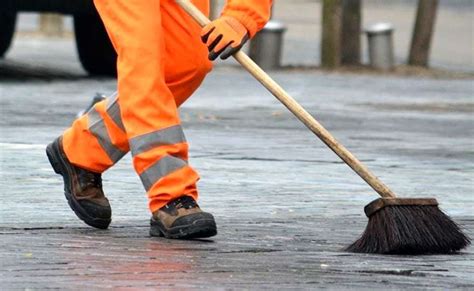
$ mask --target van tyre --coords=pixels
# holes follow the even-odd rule
[[[13,38],[15,28],[16,20],[16,13],[12,12],[8,12],[0,11],[0,57],[3,57],[10,46]]]
[[[97,12],[95,11],[92,13],[78,14],[74,15],[74,29],[77,49],[80,61],[84,69],[91,75],[100,75],[116,77],[116,63],[117,55],[110,41],[103,24]]]

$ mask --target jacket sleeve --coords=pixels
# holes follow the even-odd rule
[[[227,0],[226,4],[221,14],[225,16],[230,16],[235,18],[241,22],[247,29],[251,38],[259,31],[263,28],[270,18],[271,10],[272,0]]]

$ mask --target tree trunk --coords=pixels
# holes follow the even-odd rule
[[[412,37],[411,47],[408,61],[409,65],[422,66],[428,66],[431,43],[435,22],[437,12],[438,0],[419,0],[415,25]]]
[[[347,65],[359,65],[361,56],[361,0],[343,0],[343,8],[342,13],[343,17],[342,22],[341,55],[341,60],[342,64]]]
[[[322,23],[322,31],[321,54],[321,66],[325,68],[335,68],[339,66],[341,62],[341,39],[342,17],[342,0],[323,0]]]

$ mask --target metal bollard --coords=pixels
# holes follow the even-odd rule
[[[370,65],[374,68],[382,70],[389,70],[393,69],[394,65],[393,41],[392,37],[394,29],[393,25],[389,23],[377,23],[372,25],[365,29],[365,33],[367,34],[369,51],[369,55]]]
[[[250,44],[249,52],[249,56],[263,69],[276,69],[280,67],[280,63],[281,59],[283,43],[283,35],[287,28],[282,23],[278,21],[270,20],[265,26],[252,40]]]
[[[64,24],[63,17],[61,14],[47,13],[42,13],[41,15],[40,13],[39,24],[39,31],[46,36],[55,37],[60,37],[63,35],[64,29]]]

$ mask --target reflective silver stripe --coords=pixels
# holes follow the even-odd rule
[[[140,178],[147,192],[157,181],[159,181],[163,177],[177,170],[186,166],[187,162],[179,158],[172,156],[167,155],[162,158],[155,163],[147,169],[142,173],[140,174]]]
[[[107,99],[107,112],[108,114],[117,126],[123,131],[125,131],[125,128],[121,117],[120,108],[118,101],[118,93],[116,92],[108,98]]]
[[[102,118],[95,108],[92,108],[88,113],[88,126],[90,131],[97,139],[99,143],[110,159],[115,163],[121,159],[126,153],[121,151],[121,150],[114,146],[106,129],[105,124]]]
[[[168,145],[187,142],[186,141],[181,125],[176,125],[167,128],[152,132],[132,138],[129,142],[132,154],[134,156],[147,151],[153,148],[158,147],[164,145]]]

